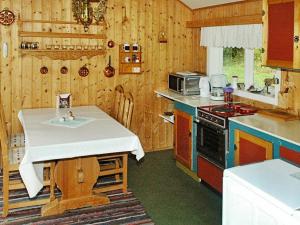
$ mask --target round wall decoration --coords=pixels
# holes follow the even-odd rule
[[[85,77],[88,76],[89,72],[89,69],[85,66],[84,66],[80,68],[78,72],[81,77]]]
[[[15,20],[15,16],[14,13],[6,8],[0,12],[0,24],[7,26],[11,25]]]
[[[48,72],[48,68],[45,66],[44,66],[40,68],[40,73],[43,74],[47,74]]]
[[[68,68],[64,66],[63,67],[62,66],[60,70],[61,74],[67,74],[68,72]]]

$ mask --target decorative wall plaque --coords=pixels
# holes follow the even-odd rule
[[[62,66],[60,70],[61,74],[67,74],[68,72],[68,68],[64,66],[63,67]]]
[[[44,66],[40,68],[40,73],[43,74],[47,74],[48,72],[48,68],[45,66]]]
[[[78,72],[81,77],[85,77],[88,76],[89,72],[89,69],[85,66],[84,66],[80,68]]]
[[[0,12],[0,24],[5,25],[3,26],[8,26],[12,24],[15,20],[15,16],[14,13],[6,8]]]

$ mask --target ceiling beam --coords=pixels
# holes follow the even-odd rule
[[[236,25],[255,24],[261,24],[262,22],[262,14],[253,14],[255,15],[237,16],[220,18],[208,19],[192,21],[187,21],[186,26],[188,28],[197,28],[213,26],[219,26]]]

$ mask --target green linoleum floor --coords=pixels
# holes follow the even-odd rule
[[[145,207],[147,212],[157,225],[220,225],[222,214],[222,196],[214,192],[206,186],[197,182],[176,167],[174,158],[171,150],[146,154],[143,161],[139,163],[133,158],[129,157],[128,182],[128,186]]]

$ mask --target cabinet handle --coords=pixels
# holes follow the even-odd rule
[[[262,10],[262,16],[266,15],[265,14],[265,10]]]
[[[189,137],[193,136],[192,135],[191,130],[189,133]]]
[[[235,143],[234,145],[234,151],[238,150],[237,149],[237,145]]]
[[[261,52],[264,53],[265,51],[264,47],[263,49],[262,47]]]
[[[294,42],[297,43],[299,42],[299,36],[298,35],[294,37]]]

